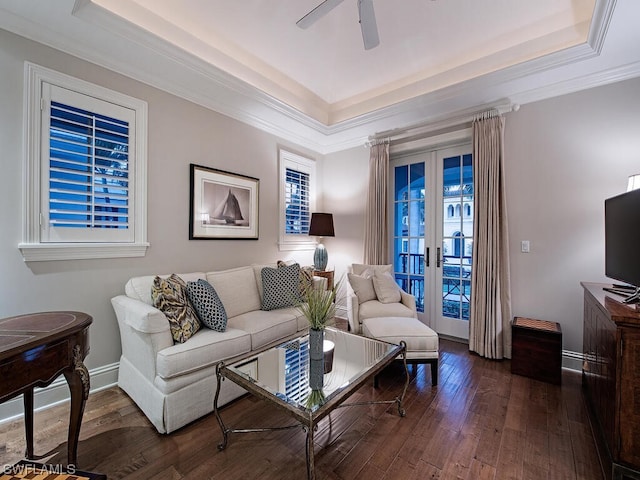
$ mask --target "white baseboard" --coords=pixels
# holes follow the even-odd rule
[[[583,353],[565,350],[562,350],[562,368],[564,368],[580,372],[582,371],[582,368],[584,359],[584,355]]]
[[[34,389],[34,411],[43,410],[70,400],[70,396],[68,386],[65,378],[62,375],[51,384],[44,388],[38,388]],[[119,364],[116,363],[100,367],[90,370],[91,393],[99,391],[117,384],[117,380]],[[12,421],[23,417],[24,413],[23,400],[22,394],[4,403],[0,404],[0,423]]]

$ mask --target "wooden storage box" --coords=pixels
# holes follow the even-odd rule
[[[553,322],[519,317],[515,317],[512,326],[512,349],[511,372],[538,380],[555,384],[561,384],[562,346],[562,334],[560,324]]]

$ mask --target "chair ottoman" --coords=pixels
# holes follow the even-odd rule
[[[416,318],[404,317],[375,317],[362,320],[362,330],[364,336],[399,345],[401,341],[405,341],[407,351],[406,355],[407,363],[414,364],[430,364],[433,387],[438,383],[439,343],[438,334]]]

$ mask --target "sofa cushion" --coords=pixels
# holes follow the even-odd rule
[[[278,310],[266,311],[259,310],[251,311],[235,317],[230,317],[228,321],[228,328],[240,329],[249,333],[251,337],[251,349],[255,350],[297,332],[298,326],[298,321],[296,315],[289,309],[282,309]]]
[[[188,282],[187,287],[187,293],[190,301],[199,319],[204,326],[217,331],[224,332],[227,324],[227,317],[225,309],[213,286],[205,280],[201,279],[195,282]]]
[[[129,279],[125,285],[125,294],[129,297],[143,302],[149,305],[153,305],[153,301],[151,297],[151,288],[156,275],[150,275],[146,276],[134,277]],[[186,282],[191,281],[195,281],[206,278],[205,273],[201,272],[176,274]],[[158,275],[162,278],[168,278],[170,274]]]
[[[224,306],[228,317],[229,318],[254,310],[260,310],[261,303],[256,280],[252,266],[246,266],[222,271],[210,272],[206,274],[207,281],[213,286]]]
[[[437,354],[439,346],[438,334],[429,327],[416,318],[392,317],[364,319],[362,329],[365,336],[395,344],[400,344],[401,341],[405,341],[407,348],[407,352],[433,352]]]
[[[275,268],[266,267],[261,270],[262,284],[264,290],[261,309],[267,311],[292,306],[294,306],[301,301],[300,292],[300,266],[296,263],[292,265]]]
[[[359,309],[359,317],[361,322],[364,318],[383,317],[415,317],[415,312],[403,304],[401,303],[390,303],[386,304],[382,303],[377,300],[373,300],[360,304]]]
[[[312,266],[306,266],[304,267],[300,266],[299,273],[299,287],[300,297],[304,296],[306,289],[313,287],[314,274],[313,276],[314,270]],[[277,263],[277,268],[289,266],[298,263],[292,260],[285,261],[280,260]]]
[[[372,300],[376,300],[377,296],[374,287],[372,276],[361,275],[357,275],[353,273],[348,273],[347,275],[349,283],[357,297],[359,304]]]
[[[237,329],[227,328],[226,332],[219,332],[208,329],[202,329],[185,344],[176,344],[158,352],[156,360],[157,375],[165,379],[174,378],[213,365],[219,361],[246,353],[251,350],[251,341],[248,333]]]
[[[277,263],[271,263],[267,264],[253,264],[252,267],[253,268],[258,290],[261,303],[263,298],[264,292],[262,282],[262,277],[261,273],[263,268],[268,267],[273,268],[277,268]]]
[[[153,284],[151,290],[151,294],[154,306],[164,313],[169,322],[171,334],[175,342],[184,343],[194,334],[200,329],[200,323],[189,301],[186,290],[186,284],[178,275],[172,274],[169,278],[163,279],[158,276],[154,278]]]
[[[376,296],[379,301],[383,303],[396,303],[401,301],[400,288],[390,272],[382,272],[376,271],[373,277],[373,284]]]

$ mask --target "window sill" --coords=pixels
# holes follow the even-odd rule
[[[299,251],[308,250],[310,251],[316,248],[317,243],[315,242],[279,242],[278,245],[279,251]]]
[[[95,259],[116,258],[143,257],[146,253],[149,243],[124,244],[88,243],[66,244],[32,244],[22,243],[18,245],[25,262],[61,260]]]

